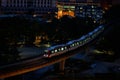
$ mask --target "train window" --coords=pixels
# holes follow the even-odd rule
[[[61,51],[60,47],[58,50]]]
[[[64,48],[67,49],[67,47]]]
[[[43,51],[47,53],[49,51],[47,50]]]
[[[62,52],[64,49],[65,48],[61,48]]]
[[[57,52],[57,50],[54,51]]]
[[[54,51],[51,52],[54,53]]]
[[[74,46],[74,44],[71,45]]]
[[[75,42],[73,45],[75,46]]]

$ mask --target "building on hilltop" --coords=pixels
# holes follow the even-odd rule
[[[25,14],[40,15],[42,16],[47,14],[49,15],[51,13],[57,14],[58,19],[59,18],[63,16],[64,15],[69,15],[73,17],[75,16],[86,17],[91,17],[97,20],[101,18],[102,18],[103,12],[104,14],[104,9],[106,9],[106,11],[109,7],[110,5],[108,4],[114,2],[111,0],[0,0],[0,14]]]
[[[1,11],[4,15],[5,13],[10,14],[20,14],[24,13],[33,14],[47,14],[49,11],[49,13],[52,12],[56,12],[57,11],[56,4],[56,0],[1,0]]]
[[[73,16],[86,17],[91,17],[97,20],[101,18],[102,18],[103,13],[104,11],[102,9],[100,2],[100,0],[58,0],[57,4],[58,10],[58,18],[62,17],[64,15],[69,15],[75,17]]]

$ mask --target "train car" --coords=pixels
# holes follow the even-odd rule
[[[62,54],[68,51],[67,47],[65,47],[67,46],[63,44],[61,45],[52,46],[48,48],[43,52],[45,52],[43,56],[47,58],[48,58]]]
[[[85,44],[91,41],[93,38],[90,38],[92,37],[88,34],[86,35]]]
[[[84,35],[83,36],[78,39],[78,40],[80,44],[79,46],[81,46],[85,44],[85,41],[87,37],[88,36]]]
[[[98,34],[99,28],[96,28],[96,30],[95,28],[93,32],[92,30],[93,34],[92,37],[95,38]]]
[[[91,35],[95,34],[93,32],[89,32],[88,34],[90,38],[93,38],[93,36]]]
[[[104,29],[103,25],[102,25],[98,27],[100,32],[102,32]]]
[[[102,25],[100,26],[93,31],[94,35],[93,33],[93,37],[95,37],[101,33],[104,29],[104,27]]]
[[[77,49],[78,47],[79,49],[79,47],[84,45],[92,40],[104,30],[104,27],[103,26],[99,26],[99,27],[88,33],[89,34],[84,35],[81,37],[75,40],[70,41],[65,44],[58,45],[54,46],[52,46],[46,49],[44,55],[42,55],[46,58],[49,58],[55,56],[66,53],[66,52]]]
[[[77,40],[74,40],[67,42],[66,45],[69,51],[73,50],[79,47],[79,44]]]

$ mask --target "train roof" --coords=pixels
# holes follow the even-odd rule
[[[94,33],[92,32],[87,33],[90,35],[91,35]]]
[[[67,44],[71,44],[77,40],[73,40],[66,43]]]
[[[63,44],[59,45],[52,46],[48,48],[47,49],[47,50],[51,50],[57,48],[57,47],[66,46]]]
[[[86,36],[84,34],[83,36],[78,39],[78,40],[82,40],[85,39]]]
[[[102,28],[104,26],[100,25],[99,28]]]
[[[99,31],[98,30],[99,28],[96,28],[93,32]]]

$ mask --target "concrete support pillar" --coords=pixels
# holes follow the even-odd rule
[[[60,65],[59,69],[60,71],[64,71],[65,61],[66,60],[64,60],[60,62]]]

